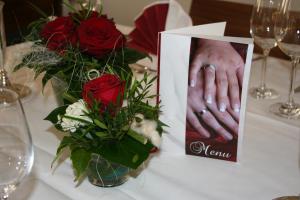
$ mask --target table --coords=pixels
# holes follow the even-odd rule
[[[92,185],[85,179],[79,186],[75,183],[70,161],[66,160],[52,170],[50,167],[57,147],[62,136],[52,128],[50,122],[41,120],[57,106],[50,85],[45,86],[44,94],[41,93],[41,80],[32,81],[32,73],[25,69],[11,75],[11,81],[25,83],[33,89],[33,94],[23,101],[24,106],[32,135],[35,149],[35,161],[32,173],[12,196],[11,200],[46,200],[50,199],[63,200],[73,199],[84,200],[92,200],[96,199],[109,200],[113,199],[124,200],[130,200],[135,199],[139,200],[180,199],[197,200],[201,199],[218,200],[244,200],[248,199],[265,200],[286,195],[300,195],[300,121],[288,121],[275,117],[268,113],[268,105],[279,100],[265,101],[258,101],[249,97],[248,99],[243,146],[243,152],[240,164],[234,164],[211,159],[188,156],[176,156],[165,153],[154,156],[145,164],[141,173],[136,178],[132,178],[126,183],[116,188],[99,188]],[[280,100],[286,100],[289,80],[289,62],[270,57],[268,79],[268,85],[277,89],[282,96]],[[11,66],[19,62],[21,55],[27,51],[29,44],[20,44],[8,48],[8,53],[19,58],[10,58]],[[250,83],[250,87],[257,85],[261,61],[255,61],[252,66]],[[296,101],[300,102],[300,95],[298,92],[295,97]]]

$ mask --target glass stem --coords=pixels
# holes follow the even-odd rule
[[[292,68],[290,76],[291,82],[290,80],[289,94],[288,101],[287,103],[289,107],[293,107],[294,105],[294,98],[295,84],[296,72],[297,68],[296,70],[297,65],[299,62],[300,58],[298,57],[292,57]]]
[[[265,90],[266,88],[266,75],[267,65],[267,61],[270,51],[270,49],[264,49],[263,52],[263,61],[261,71],[261,79],[260,88],[261,90]]]

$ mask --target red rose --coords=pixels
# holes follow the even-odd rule
[[[86,20],[82,21],[80,25],[77,30],[79,39],[79,43],[81,50],[85,52],[90,55],[100,58],[104,55],[109,53],[113,51],[114,49],[118,49],[122,47],[125,43],[125,38],[123,34],[118,30],[116,28],[115,24],[104,16],[100,16],[98,17],[92,17]]]
[[[72,20],[71,17],[59,17],[54,20],[47,23],[42,29],[40,34],[42,38],[46,40],[47,43],[47,47],[52,50],[59,50],[59,51],[65,48],[68,44],[72,44],[75,43],[76,37],[74,33],[75,31],[75,25]]]
[[[124,92],[125,86],[125,81],[121,81],[116,75],[106,74],[102,75],[102,76],[92,80],[84,84],[83,91],[82,95],[84,100],[88,103],[89,106],[92,106],[93,101],[95,100],[101,103],[101,109],[102,111],[110,104],[120,107],[122,105],[123,101]],[[118,101],[119,98],[119,103]]]

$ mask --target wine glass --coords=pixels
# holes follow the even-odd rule
[[[83,8],[85,8],[89,10],[97,11],[101,13],[102,9],[102,4],[101,0],[80,0],[82,1],[74,0],[69,0],[69,4],[70,3],[68,7],[70,8],[70,6],[74,8],[75,10],[79,10]],[[68,2],[63,2],[66,3],[68,4]]]
[[[7,73],[4,67],[5,65],[5,61],[6,41],[4,24],[3,13],[3,8],[5,4],[4,2],[0,1],[0,87],[2,88],[6,87],[11,89],[18,93],[19,97],[22,98],[27,96],[31,94],[31,89],[27,86],[21,84],[15,83],[10,83],[9,79],[8,78]]]
[[[101,13],[102,7],[102,5],[101,0],[84,0],[83,2],[83,6],[90,9],[94,11],[97,11]]]
[[[271,106],[270,111],[278,116],[290,119],[300,119],[300,105],[294,102],[295,83],[296,71],[297,64],[299,64],[300,58],[300,4],[299,0],[284,0],[281,4],[276,15],[274,34],[279,47],[283,53],[287,55],[291,58],[292,66],[290,77],[290,81],[288,101],[284,103],[276,103]]]
[[[12,90],[4,88],[0,88],[0,200],[7,200],[9,196],[16,188],[24,178],[28,175],[31,170],[33,163],[34,157],[32,141],[22,105],[17,94]]]
[[[271,49],[277,45],[274,35],[273,31],[274,25],[274,14],[281,0],[257,0],[253,7],[252,14],[250,21],[250,32],[253,38],[255,43],[263,50],[263,58],[261,71],[261,75],[260,86],[250,89],[250,95],[257,99],[274,99],[279,96],[277,92],[273,89],[267,87],[266,84],[267,59],[269,55]]]

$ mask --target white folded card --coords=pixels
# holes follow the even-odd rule
[[[248,38],[224,37],[224,33],[226,22],[221,22],[166,31],[160,33],[159,72],[159,99],[161,100],[162,110],[161,120],[169,126],[163,140],[162,147],[162,152],[168,152],[174,154],[187,154],[237,162],[240,156],[244,124],[247,92],[253,49],[253,40]]]

